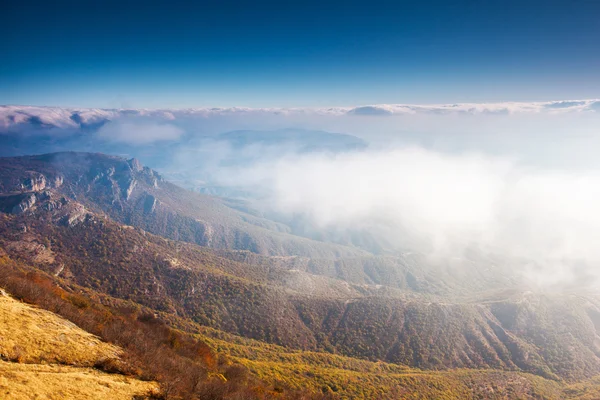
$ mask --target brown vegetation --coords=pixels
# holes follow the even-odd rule
[[[142,311],[136,307],[116,309],[98,304],[85,295],[69,291],[59,287],[51,276],[30,269],[5,257],[0,257],[0,282],[7,291],[17,298],[56,313],[71,321],[83,329],[123,348],[123,354],[120,362],[112,359],[96,363],[95,367],[110,372],[117,372],[138,377],[144,380],[157,380],[160,384],[162,398],[234,399],[295,398],[313,398],[310,394],[271,387],[248,375],[241,366],[233,366],[225,358],[218,358],[208,345],[191,335],[171,328],[152,314]]]
[[[314,242],[263,229],[261,219],[234,213],[213,201],[163,182],[152,170],[135,168],[126,160],[100,155],[62,155],[17,158],[0,163],[0,284],[21,299],[61,315],[98,337],[123,348],[122,357],[105,357],[92,362],[97,369],[159,381],[165,398],[238,399],[335,397],[340,398],[580,398],[594,399],[600,368],[600,298],[589,295],[551,295],[526,293],[481,271],[472,276],[450,276],[416,258],[348,254],[338,246]],[[25,361],[23,350],[13,347],[4,351],[6,359]],[[303,254],[309,257],[268,257],[263,254]],[[71,361],[87,366],[90,361],[70,356]],[[41,352],[52,363],[52,352]],[[197,243],[221,249],[201,248]]]
[[[156,389],[156,384],[121,375],[105,373],[92,368],[66,366],[62,365],[28,364],[23,364],[0,361],[0,398],[7,400],[29,400],[33,398],[39,398],[55,400],[128,400],[150,396]]]

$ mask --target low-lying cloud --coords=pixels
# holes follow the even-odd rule
[[[256,108],[240,107],[218,108],[160,109],[99,109],[0,105],[0,131],[5,130],[17,131],[30,125],[31,120],[36,125],[59,128],[76,128],[105,121],[114,121],[125,117],[149,118],[166,121],[176,119],[234,118],[249,119],[271,118],[275,116],[294,117],[333,117],[347,115],[363,116],[410,115],[448,115],[527,114],[556,114],[590,112],[598,110],[599,99],[587,99],[585,100],[566,100],[539,102],[462,103],[418,105],[412,104],[385,104],[361,105],[352,107],[304,108]]]
[[[600,248],[594,241],[600,234],[600,159],[596,153],[600,145],[600,100],[567,100],[551,102],[420,105],[389,104],[319,109],[297,108],[286,109],[216,108],[177,110],[106,110],[8,106],[0,107],[0,148],[5,155],[27,154],[63,150],[91,150],[136,157],[184,187],[226,196],[252,198],[266,215],[290,224],[302,225],[296,233],[316,238],[315,232],[342,232],[340,242],[348,241],[345,232],[367,232],[382,239],[380,250],[420,252],[443,257],[461,257],[472,249],[499,256],[517,272],[543,285],[573,281],[593,281],[600,276]],[[365,146],[356,151],[343,136],[322,131],[347,133],[364,140]],[[238,130],[254,130],[247,144]],[[298,136],[292,141],[276,137],[286,132]],[[29,136],[41,133],[50,137],[34,141]],[[323,146],[326,137],[332,140],[330,147]],[[324,233],[324,240],[338,240]]]
[[[321,229],[346,229],[371,228],[378,224],[385,225],[390,239],[400,248],[449,257],[460,256],[468,249],[474,248],[504,257],[508,260],[526,260],[519,264],[523,274],[543,285],[580,279],[582,275],[599,277],[600,249],[596,242],[600,235],[600,171],[593,170],[573,172],[525,167],[508,158],[490,156],[479,153],[448,154],[416,147],[358,152],[333,155],[309,155],[288,157],[236,171],[223,171],[223,183],[250,188],[262,187],[266,206],[282,214],[301,216],[309,220]]]

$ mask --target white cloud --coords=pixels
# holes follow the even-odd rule
[[[518,272],[541,284],[569,283],[590,276],[595,279],[600,278],[600,248],[596,242],[600,235],[600,171],[594,170],[572,172],[525,167],[510,159],[471,153],[449,154],[413,147],[350,153],[338,155],[311,155],[290,157],[244,169],[222,171],[224,183],[251,188],[261,186],[266,194],[266,206],[286,215],[302,215],[321,229],[386,228],[386,240],[392,240],[400,248],[409,248],[429,254],[446,257],[461,256],[467,248],[477,247],[485,252],[500,255],[507,260],[529,260],[527,268]]]
[[[78,114],[84,123],[91,123],[103,120],[114,120],[129,116],[148,117],[163,120],[169,120],[181,118],[197,118],[242,116],[341,116],[346,115],[369,116],[425,114],[500,114],[555,113],[581,112],[598,110],[598,100],[590,99],[588,100],[566,100],[546,102],[520,102],[437,104],[427,105],[393,104],[364,105],[353,107],[301,108],[254,108],[240,107],[218,108],[160,109],[97,109],[21,106],[0,106],[0,128],[6,129],[28,123],[32,118],[45,124],[60,128],[77,127],[79,123],[71,117]]]
[[[203,183],[230,185],[265,195],[265,207],[290,216],[301,215],[319,227],[341,229],[365,228],[384,233],[401,248],[413,247],[425,252],[442,254],[459,253],[469,246],[475,245],[497,254],[533,260],[524,273],[543,283],[580,278],[582,272],[599,277],[600,251],[594,239],[600,236],[600,214],[595,210],[600,201],[600,158],[596,155],[600,144],[600,100],[567,100],[554,102],[420,105],[375,105],[356,107],[265,109],[237,108],[216,108],[169,110],[106,110],[0,106],[0,126],[19,132],[18,127],[28,127],[33,118],[40,130],[46,125],[67,131],[81,126],[109,121],[95,133],[102,141],[90,140],[93,144],[112,142],[139,145],[142,157],[153,153],[140,145],[181,139],[180,147],[175,146],[167,157],[161,149],[154,159],[185,181],[201,187]],[[370,150],[333,156],[322,154],[298,155],[296,150],[280,145],[258,146],[236,149],[215,139],[215,134],[237,129],[270,130],[290,127],[345,132],[364,138],[370,145]],[[241,169],[230,168],[229,160],[248,160]]]

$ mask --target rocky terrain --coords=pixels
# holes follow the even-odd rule
[[[9,258],[29,264],[57,279],[113,298],[131,301],[167,316],[175,316],[185,330],[198,325],[231,335],[300,352],[317,352],[430,370],[483,369],[528,373],[552,381],[576,384],[600,375],[600,297],[592,292],[539,293],[521,288],[512,276],[497,277],[501,273],[472,262],[473,267],[457,277],[445,265],[417,254],[375,256],[363,250],[293,236],[276,223],[230,208],[220,199],[188,192],[165,181],[160,175],[135,161],[102,155],[70,153],[0,160],[0,246]],[[250,366],[259,361],[246,354],[240,361]]]

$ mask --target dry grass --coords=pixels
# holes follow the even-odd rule
[[[72,367],[55,365],[23,364],[0,361],[0,398],[15,400],[44,399],[76,399],[80,400],[91,399],[130,400],[136,395],[143,395],[158,390],[156,384],[152,382],[146,382],[120,375],[108,374],[89,368]]]
[[[48,311],[36,308],[14,299],[4,294],[0,294],[0,355],[6,360],[16,361],[26,363],[56,363],[83,366],[92,366],[99,360],[117,358],[120,352],[119,348],[110,344],[103,342],[95,336],[81,329],[72,323]]]
[[[5,399],[131,399],[136,395],[144,395],[152,391],[159,391],[155,382],[146,382],[121,375],[104,373],[89,367],[102,360],[117,358],[121,352],[119,348],[105,342],[55,314],[23,303],[8,296],[0,288],[0,355],[6,360],[17,361],[13,362],[0,361],[0,398]]]

